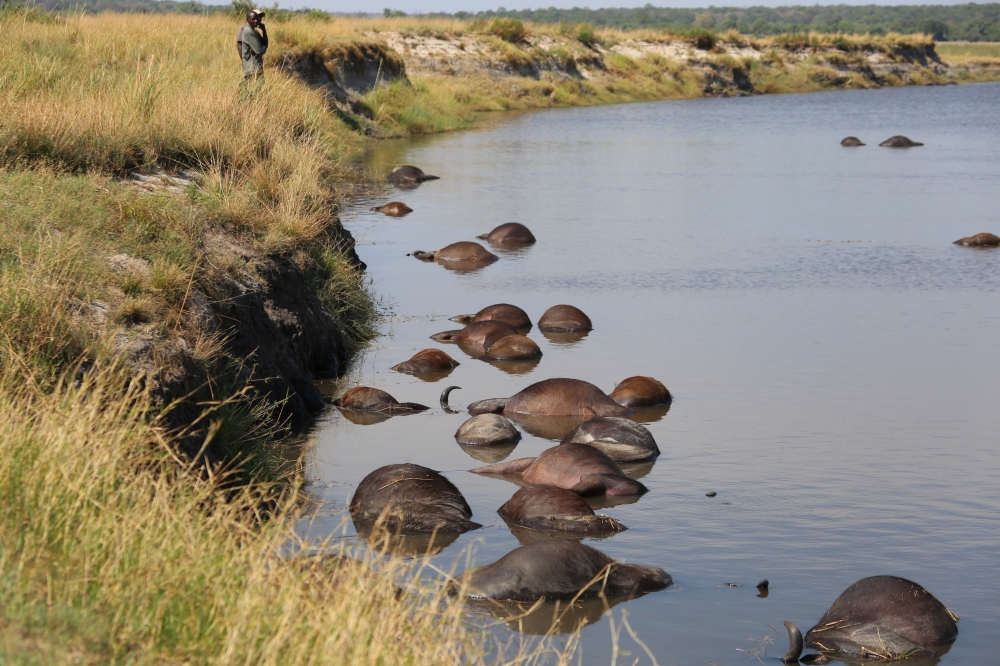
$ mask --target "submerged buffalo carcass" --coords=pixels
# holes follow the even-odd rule
[[[408,360],[391,367],[391,369],[398,372],[409,374],[442,373],[447,372],[461,364],[439,349],[423,349]]]
[[[358,486],[350,502],[350,511],[353,520],[370,526],[379,522],[388,530],[402,533],[451,532],[462,533],[482,526],[469,520],[473,513],[459,490],[447,479],[436,471],[415,464],[395,464],[379,468],[367,475]]]
[[[577,416],[589,418],[601,416],[629,416],[633,414],[633,410],[616,402],[595,385],[585,381],[567,378],[554,378],[539,382],[528,387],[509,398],[497,398],[478,401],[469,406],[470,413],[503,413],[508,416],[514,415],[537,416]]]
[[[643,495],[648,489],[639,482],[624,475],[620,466],[606,454],[588,444],[562,444],[544,451],[537,457],[520,459],[472,469],[473,473],[507,479],[525,485],[549,485],[567,489],[584,496],[601,495],[612,497],[627,497]]]
[[[497,321],[507,324],[523,333],[532,327],[532,323],[526,312],[519,307],[509,304],[501,303],[488,306],[474,314],[458,315],[450,318],[451,321],[467,326],[471,323],[485,321]]]
[[[517,329],[499,320],[481,320],[472,322],[462,329],[446,331],[432,335],[431,339],[440,342],[449,342],[457,344],[463,351],[473,357],[488,360],[506,361],[535,359],[542,356],[541,349],[533,340],[519,333]]]
[[[427,252],[420,250],[413,251],[411,256],[426,262],[435,262],[447,268],[463,271],[474,270],[495,263],[499,258],[477,243],[469,241],[460,241],[449,245],[436,251]]]
[[[500,247],[514,247],[534,244],[536,240],[533,234],[525,225],[518,223],[505,223],[493,229],[490,233],[477,236],[478,239],[487,240],[490,244]]]
[[[641,376],[634,376],[624,380],[616,386],[610,397],[620,404],[633,409],[643,407],[669,405],[672,401],[672,396],[668,388],[661,382],[651,377]]]
[[[886,661],[930,654],[956,639],[958,633],[957,618],[938,599],[917,583],[894,576],[882,575],[861,579],[843,592],[815,626],[806,633],[805,641],[794,623],[786,621],[790,644],[789,650],[781,660],[792,664],[800,659],[804,644],[827,657]]]
[[[1000,246],[1000,237],[991,233],[982,232],[968,237],[961,238],[953,243],[954,244],[969,247],[996,247]]]
[[[879,144],[880,147],[901,148],[905,148],[923,146],[923,143],[913,141],[906,136],[896,135],[884,141]]]
[[[407,188],[412,188],[426,181],[439,179],[439,177],[427,174],[417,167],[410,165],[402,165],[394,168],[387,178],[388,182],[397,186]]]
[[[332,403],[339,408],[364,413],[375,413],[385,415],[396,415],[411,414],[429,409],[428,407],[417,403],[407,402],[401,403],[388,393],[379,389],[361,386],[350,389]]]
[[[672,584],[672,578],[663,570],[655,567],[618,563],[594,548],[570,540],[556,539],[535,543],[517,548],[490,565],[475,568],[460,575],[452,585],[452,591],[464,593],[468,598],[519,601],[531,601],[539,599],[567,599],[606,594],[641,594],[664,589]]]
[[[575,333],[591,331],[594,327],[589,317],[578,308],[570,305],[560,304],[549,308],[538,321],[539,329],[546,332],[567,333]]]
[[[390,202],[385,205],[371,208],[370,210],[374,212],[380,212],[388,216],[397,217],[402,217],[414,211],[404,203],[396,201],[398,202]]]
[[[659,456],[660,451],[652,435],[647,428],[627,418],[615,417],[599,417],[585,422],[578,426],[563,438],[561,444],[583,444],[596,448],[618,463],[626,463],[650,461]]]
[[[607,536],[627,529],[624,525],[611,517],[595,513],[585,499],[575,492],[554,486],[534,485],[521,488],[498,510],[498,514],[509,524],[543,532],[579,536]]]

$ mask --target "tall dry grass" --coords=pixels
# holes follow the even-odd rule
[[[280,73],[271,73],[265,86],[249,91],[243,87],[235,46],[235,24],[223,17],[111,15],[67,15],[51,23],[9,21],[0,48],[0,162],[7,166],[44,164],[58,170],[122,175],[132,171],[192,168],[204,174],[202,202],[210,214],[231,223],[262,243],[267,251],[276,251],[315,239],[331,227],[333,198],[328,180],[339,164],[359,148],[363,139],[330,113],[321,94]]]
[[[420,558],[411,560],[347,551],[345,558],[315,555],[316,548],[337,554],[331,544],[302,544],[291,527],[300,514],[300,489],[294,486],[244,486],[238,494],[221,491],[221,475],[210,479],[172,458],[167,434],[136,381],[112,369],[88,374],[78,386],[63,380],[52,391],[39,391],[20,369],[8,365],[0,374],[0,408],[6,416],[0,426],[0,534],[0,662],[59,663],[368,664],[372,665],[483,663],[482,645],[475,631],[462,620],[462,603],[447,595],[443,579]],[[509,656],[516,663],[532,663],[543,651],[537,647]]]

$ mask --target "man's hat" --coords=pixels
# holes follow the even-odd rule
[[[265,16],[265,12],[261,10],[257,9],[252,9],[247,12],[247,19],[253,18],[255,17],[262,20]]]

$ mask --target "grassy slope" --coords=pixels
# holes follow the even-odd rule
[[[115,338],[143,328],[188,339],[206,363],[219,353],[220,341],[204,335],[182,316],[187,287],[226,266],[205,267],[198,244],[208,231],[223,230],[263,253],[307,253],[330,269],[331,278],[315,287],[357,345],[371,335],[372,305],[362,280],[330,241],[342,167],[367,141],[330,111],[319,93],[272,69],[262,90],[251,96],[243,92],[232,42],[236,23],[223,17],[114,15],[53,17],[35,12],[5,22],[0,49],[0,408],[0,599],[0,661],[35,663],[449,663],[478,660],[478,637],[459,622],[460,606],[446,597],[440,584],[398,598],[389,581],[408,566],[398,561],[379,563],[383,576],[363,567],[334,568],[319,561],[289,561],[278,556],[293,537],[290,526],[302,509],[296,476],[222,491],[222,481],[175,459],[170,438],[144,392],[115,361]],[[364,101],[385,136],[463,128],[483,110],[697,95],[702,91],[675,62],[620,57],[608,61],[620,85],[613,89],[525,80],[530,93],[511,99],[509,89],[488,78],[415,77],[412,87],[398,84],[368,94]],[[272,28],[276,52],[361,40],[372,30],[411,29],[399,22],[310,22],[298,19]],[[229,447],[265,453],[270,433],[239,407],[237,386],[234,397],[206,407],[213,437],[230,439]],[[132,172],[189,169],[199,174],[181,196],[149,197],[121,181]],[[121,253],[146,261],[150,271],[113,271],[107,259]],[[539,56],[494,36],[493,46],[511,60]],[[471,31],[470,24],[411,25],[413,30]],[[582,57],[584,49],[564,40],[563,50],[545,57]],[[97,364],[79,383],[78,362]]]
[[[469,645],[456,603],[444,598],[440,586],[398,599],[388,576],[374,574],[366,567],[348,567],[334,576],[329,565],[287,561],[277,556],[292,540],[291,523],[301,508],[294,479],[222,492],[220,474],[211,479],[174,459],[169,438],[145,395],[113,361],[114,338],[140,325],[188,335],[180,311],[186,284],[201,277],[197,241],[210,228],[224,228],[265,252],[309,251],[337,272],[318,288],[330,303],[353,298],[370,307],[358,277],[326,242],[336,196],[327,180],[361,140],[331,117],[320,97],[295,82],[277,77],[254,99],[242,98],[229,42],[230,24],[180,18],[152,27],[145,18],[107,16],[49,23],[12,22],[0,50],[0,161],[0,407],[5,415],[0,439],[0,661],[34,663],[200,662],[235,663],[453,663]],[[194,167],[203,174],[183,197],[141,195],[116,178],[130,169]],[[213,435],[237,430],[246,446],[261,433],[227,426],[232,400],[210,409]],[[120,252],[148,261],[151,271],[115,274],[107,258]],[[75,388],[75,365],[85,358],[98,366]],[[218,340],[192,340],[201,354],[217,353]],[[93,321],[98,303],[108,304],[106,322]],[[279,518],[260,521],[264,508]],[[343,316],[362,325],[357,311]],[[358,329],[356,343],[370,334]]]
[[[1000,43],[992,42],[945,42],[937,45],[937,50],[944,61],[953,64],[965,66],[979,66],[996,68],[1000,67]]]

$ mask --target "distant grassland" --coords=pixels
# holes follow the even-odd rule
[[[959,64],[982,61],[995,61],[1000,62],[1000,42],[941,42],[936,45],[936,50],[943,60],[950,63]]]

